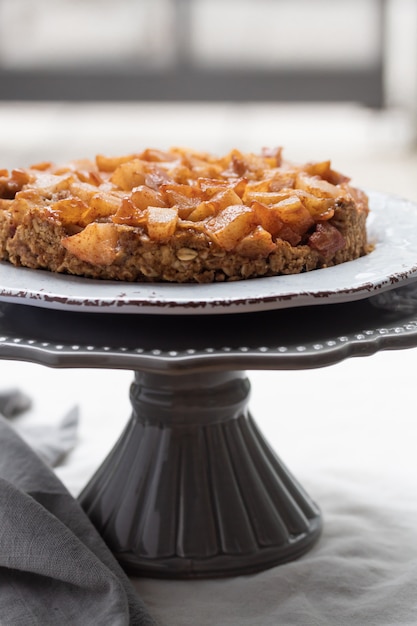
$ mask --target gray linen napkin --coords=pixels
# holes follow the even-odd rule
[[[78,407],[73,407],[57,424],[51,425],[43,425],[39,424],[31,425],[30,423],[20,424],[13,423],[13,427],[23,440],[51,467],[56,467],[61,464],[67,455],[75,446],[77,442],[77,434],[79,419],[79,411]]]
[[[6,626],[99,626],[154,626],[155,622],[149,615],[128,579],[80,506],[50,469],[0,416],[0,624]]]
[[[78,406],[72,409],[55,425],[43,424],[32,424],[24,422],[17,422],[12,419],[31,408],[31,399],[18,389],[0,390],[0,414],[13,421],[13,426],[20,436],[51,467],[55,467],[61,463],[69,452],[75,447],[77,440],[77,431],[79,419]]]
[[[0,391],[0,413],[6,417],[11,418],[30,408],[31,404],[30,398],[24,394],[18,389],[7,389],[9,390]]]

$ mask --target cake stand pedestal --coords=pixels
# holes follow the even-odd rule
[[[137,575],[186,578],[248,574],[298,557],[311,548],[321,533],[321,515],[318,508],[272,450],[259,431],[248,409],[250,386],[245,369],[301,369],[326,366],[352,356],[366,356],[382,350],[417,346],[417,316],[414,311],[375,307],[373,298],[357,302],[253,313],[222,315],[140,315],[74,312],[0,302],[0,358],[31,361],[53,367],[90,367],[134,370],[134,378],[131,389],[132,416],[118,442],[79,497],[83,507],[124,568]]]
[[[176,376],[157,373],[136,372],[131,389],[132,417],[115,447],[80,497],[81,504],[124,566],[131,571],[166,576],[216,576],[254,571],[295,558],[308,550],[318,537],[322,525],[319,510],[269,447],[258,430],[248,410],[249,382],[244,373],[237,371],[188,373]]]

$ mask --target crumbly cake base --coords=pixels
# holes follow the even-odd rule
[[[8,210],[0,210],[0,258],[18,266],[47,270],[98,279],[145,282],[155,281],[207,283],[286,274],[296,274],[350,261],[369,253],[366,234],[366,212],[358,209],[353,201],[339,203],[329,223],[336,227],[345,240],[345,245],[329,258],[324,258],[318,251],[306,244],[293,246],[287,241],[278,239],[274,250],[266,257],[251,258],[234,251],[224,250],[204,233],[188,228],[180,231],[171,239],[163,243],[152,241],[143,227],[133,227],[121,224],[116,225],[118,240],[118,253],[111,264],[92,264],[79,259],[62,245],[62,239],[68,236],[68,230],[60,223],[39,211],[30,210],[16,227]]]

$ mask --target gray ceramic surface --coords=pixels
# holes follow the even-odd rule
[[[126,570],[136,574],[172,578],[195,578],[247,574],[298,558],[312,547],[319,537],[322,523],[319,509],[265,441],[248,410],[250,383],[243,372],[220,372],[175,376],[137,372],[131,388],[132,417],[113,449],[80,496],[80,503]]]
[[[138,316],[116,314],[98,315],[25,306],[0,302],[0,358],[32,361],[54,367],[75,367],[116,368],[175,374],[190,371],[241,369],[301,369],[319,367],[332,364],[349,357],[370,355],[380,350],[413,347],[417,345],[417,307],[411,307],[417,301],[411,297],[417,289],[416,281],[414,291],[413,284],[364,300],[338,304],[222,316]]]

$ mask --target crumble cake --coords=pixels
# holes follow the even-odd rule
[[[300,165],[283,160],[282,149],[263,149],[260,154],[243,153],[235,149],[220,157],[183,148],[172,148],[166,151],[148,148],[139,153],[115,157],[99,155],[93,160],[79,160],[60,166],[47,162],[11,171],[0,170],[0,258],[15,265],[66,273],[90,278],[129,281],[211,282],[305,272],[353,260],[367,253],[366,219],[369,209],[366,194],[350,185],[350,179],[332,169],[330,161],[312,162]]]

